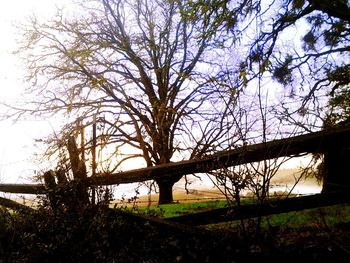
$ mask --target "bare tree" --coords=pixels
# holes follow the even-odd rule
[[[31,19],[27,25],[22,26],[23,38],[19,52],[25,60],[29,73],[27,80],[30,84],[27,90],[32,100],[23,105],[9,105],[13,110],[11,114],[19,117],[25,114],[32,114],[43,117],[64,115],[69,121],[62,131],[61,137],[69,137],[76,128],[75,119],[88,126],[95,114],[99,129],[99,146],[109,146],[109,155],[102,158],[109,158],[114,165],[109,168],[113,172],[120,168],[121,163],[132,158],[141,157],[146,166],[150,166],[168,163],[174,158],[197,158],[211,150],[213,142],[220,143],[224,133],[226,107],[236,96],[225,98],[226,102],[222,104],[222,98],[216,94],[218,89],[235,89],[222,80],[228,75],[223,69],[227,63],[224,55],[228,48],[216,45],[216,41],[224,42],[228,33],[221,30],[222,26],[205,19],[193,21],[186,2],[154,0],[148,1],[97,0],[93,1],[82,1],[79,7],[80,13],[66,15],[62,10],[58,10],[57,17],[51,22],[41,22],[35,18]],[[169,177],[157,181],[160,194],[159,203],[172,203],[172,188],[181,176]]]
[[[241,204],[241,200],[242,194],[249,191],[257,202],[257,208],[259,208],[257,220],[254,225],[255,235],[260,236],[263,208],[269,202],[272,182],[278,171],[284,163],[293,157],[284,155],[283,149],[277,156],[272,154],[268,148],[267,143],[283,136],[283,131],[278,123],[278,119],[274,115],[273,106],[269,101],[268,89],[262,85],[261,73],[257,83],[255,94],[251,94],[247,97],[241,96],[240,100],[247,101],[249,98],[250,104],[245,103],[245,108],[235,107],[229,113],[234,116],[232,119],[239,123],[237,130],[239,141],[243,142],[242,153],[242,157],[245,154],[249,155],[249,150],[244,151],[244,147],[258,142],[262,143],[264,156],[265,157],[262,161],[250,163],[242,163],[236,166],[228,168],[222,168],[211,173],[214,185],[222,192],[230,204],[238,208],[234,211],[238,214]],[[245,231],[252,230],[246,228],[247,222],[242,219],[240,225],[244,234],[249,234]]]

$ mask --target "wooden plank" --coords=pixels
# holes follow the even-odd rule
[[[261,161],[267,159],[271,159],[286,156],[297,156],[304,153],[308,153],[323,152],[336,140],[340,141],[350,135],[350,127],[347,127],[330,130],[317,132],[309,134],[283,139],[248,146],[244,146],[236,149],[220,152],[211,156],[198,160],[190,160],[144,168],[131,170],[124,172],[112,174],[107,173],[88,178],[90,185],[107,185],[131,183],[157,179],[162,177],[183,175],[197,173],[207,172],[224,167],[228,167],[248,163]]]
[[[275,200],[263,205],[258,205],[254,204],[250,205],[243,205],[239,207],[235,206],[228,208],[223,208],[176,217],[165,219],[174,222],[193,226],[211,224],[231,221],[252,218],[260,216],[264,216],[308,209],[333,205],[340,204],[350,203],[350,194],[346,192],[336,193],[319,194],[307,196],[290,198],[282,200]]]
[[[46,188],[44,185],[40,184],[0,184],[0,191],[3,192],[13,193],[30,194],[43,194],[47,192]]]

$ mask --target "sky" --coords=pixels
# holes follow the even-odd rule
[[[22,37],[17,32],[15,25],[25,22],[26,18],[34,13],[38,18],[48,19],[55,14],[56,6],[64,5],[69,7],[69,0],[19,0],[15,1],[4,1],[0,10],[0,33],[2,37],[0,44],[0,85],[1,89],[0,96],[0,102],[12,103],[21,99],[21,94],[24,90],[25,84],[23,81],[25,70],[17,56],[11,53],[15,50],[17,41]],[[46,167],[33,162],[33,157],[40,149],[33,147],[34,139],[38,139],[54,131],[52,121],[48,120],[37,121],[32,119],[26,119],[14,123],[10,120],[0,121],[0,183],[28,183],[32,176],[43,171]],[[4,113],[5,109],[0,105],[0,115]],[[290,164],[287,168],[291,167],[295,164]]]
[[[15,1],[4,1],[0,10],[0,33],[2,37],[0,44],[0,102],[11,103],[21,99],[21,94],[24,90],[25,85],[23,78],[25,72],[20,60],[13,53],[16,47],[17,42],[21,37],[18,33],[16,26],[20,23],[25,23],[26,18],[33,14],[44,19],[52,17],[55,13],[56,5],[66,4],[66,0],[17,0]],[[37,121],[26,119],[16,123],[8,120],[4,121],[0,121],[0,183],[8,182],[15,183],[19,183],[25,181],[34,173],[42,168],[32,163],[32,156],[36,153],[33,144],[33,139],[43,136],[52,130],[52,126],[49,120],[45,121]],[[0,106],[0,115],[5,113],[5,108]]]

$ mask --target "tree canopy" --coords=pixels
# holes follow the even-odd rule
[[[95,117],[99,129],[99,145],[109,149],[109,157],[105,152],[104,161],[110,160],[108,170],[113,173],[123,161],[136,157],[141,157],[147,166],[168,163],[174,158],[197,158],[208,152],[213,151],[230,129],[227,125],[227,113],[236,98],[235,87],[228,81],[232,76],[227,77],[228,66],[233,60],[225,55],[230,49],[228,34],[221,23],[215,23],[213,19],[192,20],[189,9],[191,5],[185,1],[163,1],[159,0],[145,1],[98,0],[81,2],[79,6],[81,12],[68,15],[59,9],[55,20],[42,22],[34,17],[22,29],[24,36],[19,52],[24,58],[29,71],[27,92],[32,96],[32,103],[16,108],[16,114],[27,113],[43,116],[52,116],[57,113],[63,114],[72,120],[64,126],[60,140],[68,138],[74,130],[78,129],[76,122],[89,125]],[[172,202],[171,190],[172,185],[181,178],[177,177],[157,182],[160,189],[160,202]],[[228,89],[233,94],[229,97],[224,97],[219,94]]]
[[[332,1],[293,0],[289,1],[273,1],[267,6],[263,6],[261,2],[255,14],[258,25],[258,32],[252,42],[246,66],[256,74],[257,71],[262,71],[267,74],[287,88],[288,86],[294,100],[299,98],[300,102],[297,108],[288,111],[288,114],[295,112],[302,115],[316,111],[316,115],[326,116],[327,112],[320,112],[320,107],[325,106],[325,102],[319,103],[325,97],[324,101],[333,101],[337,94],[341,95],[349,86],[350,81],[349,62],[349,53],[350,49],[349,42],[350,30],[349,26],[350,14],[349,2],[344,0]],[[308,127],[312,130],[318,127]]]
[[[200,158],[207,153],[247,143],[247,131],[253,131],[252,141],[256,138],[266,141],[267,135],[274,128],[281,138],[289,132],[295,133],[297,127],[301,128],[301,132],[319,130],[325,120],[341,121],[348,112],[348,89],[350,81],[349,62],[350,8],[347,0],[273,0],[269,1],[253,0],[205,0],[201,1],[181,0],[166,1],[162,0],[137,1],[107,0],[78,1],[77,12],[68,13],[60,9],[52,21],[41,21],[34,17],[21,29],[24,36],[19,52],[25,60],[28,70],[28,92],[31,96],[31,103],[13,107],[15,115],[32,114],[43,116],[55,116],[62,113],[68,120],[61,133],[60,141],[65,140],[79,128],[77,124],[90,125],[95,118],[99,129],[99,146],[104,153],[105,170],[115,172],[125,160],[138,157],[142,159],[145,166],[168,163],[174,160]],[[171,188],[181,177],[169,177],[157,182],[160,192],[160,202],[172,202]],[[284,87],[283,95],[277,105],[272,105],[267,95],[263,99],[262,82],[271,91],[279,84]],[[60,148],[62,144],[54,140],[53,146]],[[258,100],[250,96],[252,90],[257,94]],[[255,103],[258,109],[248,108]],[[284,131],[278,129],[285,124]]]

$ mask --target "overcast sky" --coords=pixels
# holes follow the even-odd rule
[[[25,19],[32,14],[44,19],[48,19],[55,14],[56,6],[66,4],[67,1],[57,0],[18,0],[14,1],[3,1],[0,11],[0,33],[2,37],[0,43],[0,101],[8,103],[14,102],[21,99],[20,95],[24,88],[23,78],[24,70],[19,59],[12,52],[15,50],[17,41],[21,37],[18,33],[15,26],[21,23],[25,23]],[[52,130],[49,121],[40,122],[35,122],[32,120],[25,120],[15,124],[11,121],[0,121],[0,182],[23,182],[30,176],[28,175],[41,168],[33,164],[31,160],[35,150],[32,146],[34,138],[38,137]],[[4,114],[4,108],[0,107],[0,114]]]

